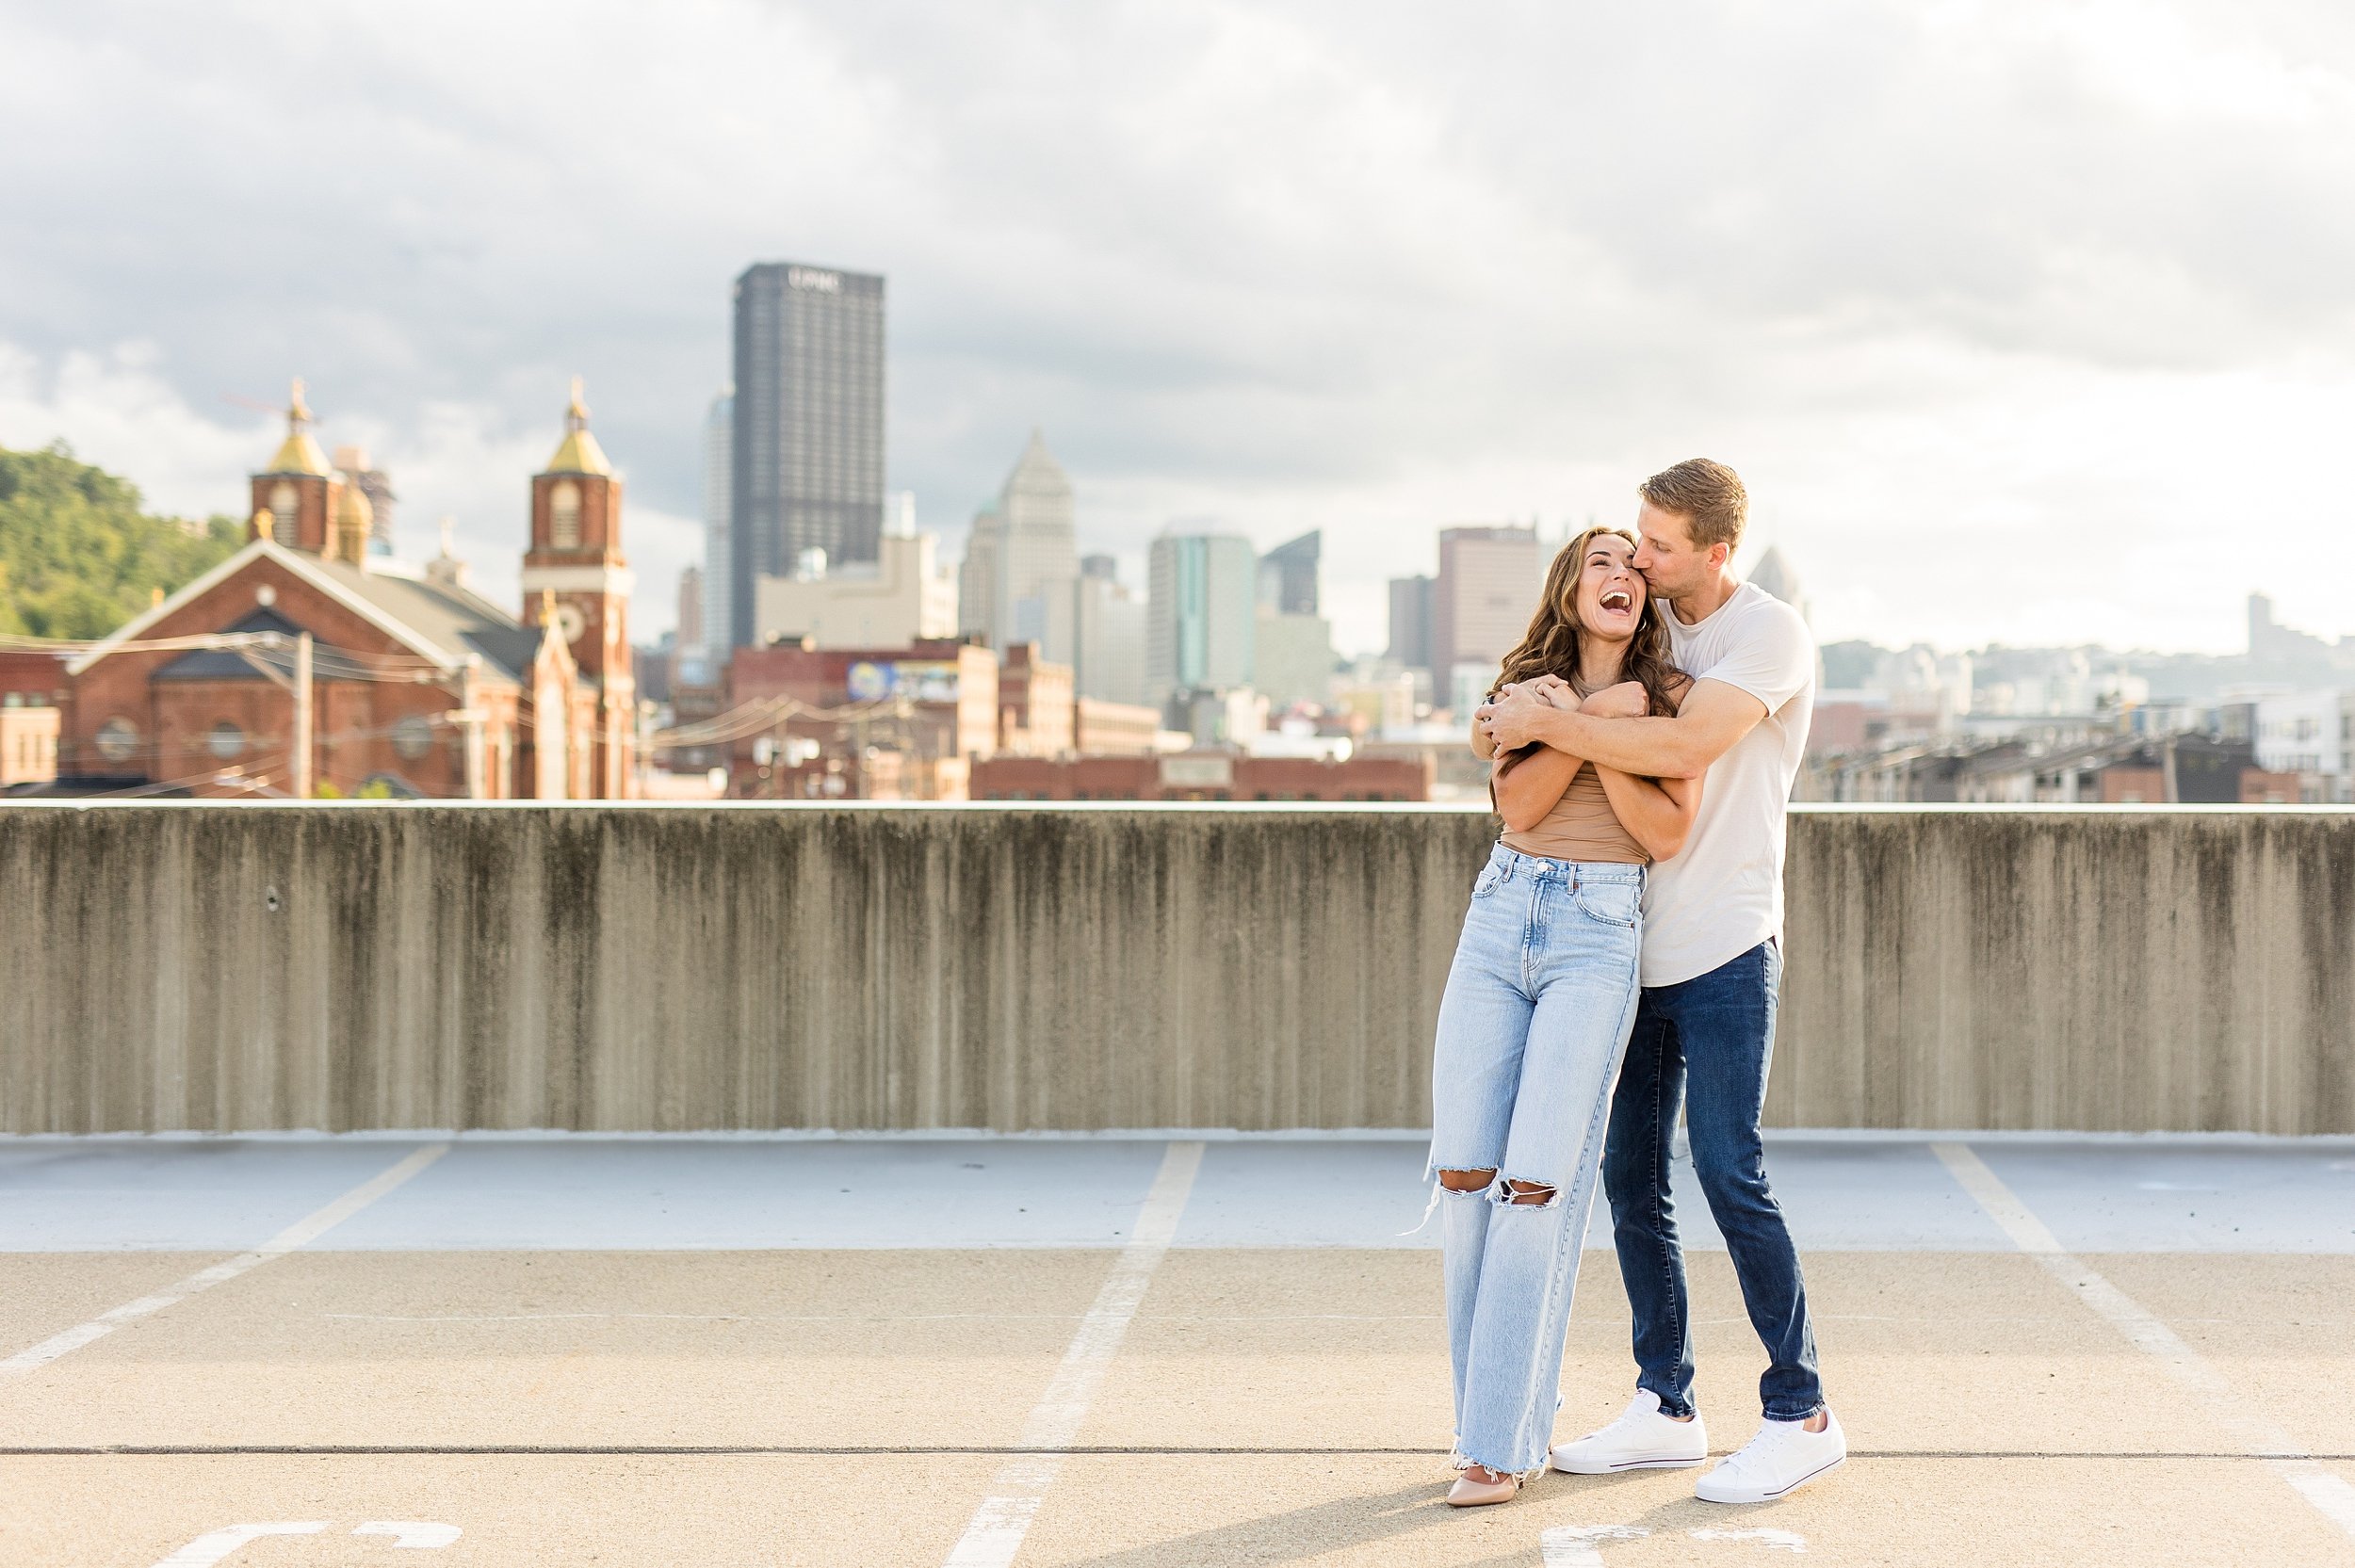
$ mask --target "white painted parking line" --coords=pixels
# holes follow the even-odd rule
[[[444,1523],[414,1521],[404,1522],[365,1522],[352,1530],[354,1536],[386,1535],[394,1537],[392,1544],[397,1548],[420,1549],[439,1549],[452,1544],[462,1534],[461,1528]]]
[[[2024,1253],[2028,1253],[2132,1343],[2154,1358],[2181,1385],[2202,1401],[2201,1409],[2234,1435],[2249,1455],[2262,1459],[2308,1502],[2351,1538],[2355,1538],[2355,1486],[2316,1462],[2290,1434],[2253,1410],[2244,1391],[2236,1388],[2167,1325],[2095,1270],[2064,1250],[2053,1233],[1967,1144],[1941,1142],[1932,1148],[1958,1182]]]
[[[1600,1548],[1603,1544],[1648,1539],[1653,1532],[1643,1526],[1604,1525],[1554,1527],[1542,1531],[1540,1541],[1544,1568],[1603,1568],[1604,1560]],[[1689,1539],[1708,1543],[1756,1543],[1763,1549],[1803,1554],[1807,1551],[1804,1536],[1780,1528],[1732,1529],[1702,1528],[1687,1530]]]
[[[1796,1555],[1806,1553],[1805,1537],[1787,1529],[1761,1528],[1757,1528],[1730,1529],[1703,1528],[1689,1530],[1691,1538],[1700,1541],[1758,1542],[1765,1550],[1779,1550]]]
[[[123,1304],[0,1361],[0,1376],[25,1375],[122,1327],[304,1246],[405,1183],[449,1151],[448,1142],[424,1146],[252,1250],[201,1270],[155,1293]]]
[[[281,1521],[239,1524],[206,1532],[158,1561],[154,1568],[215,1568],[254,1540],[276,1536],[317,1535],[329,1528],[325,1522]],[[449,1546],[462,1535],[461,1528],[441,1522],[365,1522],[350,1532],[356,1536],[391,1536],[393,1548],[436,1549]]]
[[[946,1560],[949,1568],[1006,1568],[1018,1551],[1028,1528],[1080,1429],[1094,1395],[1175,1235],[1201,1165],[1205,1146],[1199,1141],[1172,1142],[1138,1215],[1131,1238],[1117,1258],[1042,1398],[1027,1419],[1019,1443],[1027,1450],[1005,1463]]]
[[[1558,1527],[1543,1530],[1540,1540],[1544,1568],[1601,1568],[1602,1560],[1599,1547],[1601,1543],[1645,1539],[1651,1533],[1646,1527],[1608,1525]]]
[[[326,1530],[326,1522],[265,1522],[236,1525],[212,1531],[195,1539],[157,1562],[154,1568],[214,1568],[252,1540],[274,1536],[313,1535]]]

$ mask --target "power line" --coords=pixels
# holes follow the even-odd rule
[[[43,639],[17,634],[0,634],[0,650],[53,653],[63,660],[71,655],[103,649],[109,654],[188,651],[231,651],[256,655],[284,653],[290,661],[296,637],[277,630],[247,633],[214,633],[127,641],[107,646],[96,641]],[[334,679],[420,682],[419,676],[457,672],[434,660],[411,655],[363,655],[315,642],[316,655],[336,661],[341,671]]]
[[[871,718],[907,719],[910,700],[897,694],[829,707],[815,706],[783,695],[744,703],[707,719],[652,733],[647,741],[651,748],[669,750],[716,744],[751,736],[774,727],[781,719],[804,719],[834,723],[852,722]]]

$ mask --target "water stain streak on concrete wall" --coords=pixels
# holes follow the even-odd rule
[[[1428,1123],[1430,1038],[1467,892],[1494,832],[1485,813],[1408,809],[39,805],[0,806],[0,1131],[458,1128],[675,1130],[788,1128],[1415,1127]],[[2355,815],[2291,812],[1813,810],[1793,815],[1785,997],[1767,1114],[1777,1125],[2355,1132]]]

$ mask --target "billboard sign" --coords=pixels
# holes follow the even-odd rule
[[[886,661],[863,661],[853,662],[846,673],[846,694],[852,702],[875,702],[897,695],[920,703],[956,703],[959,695],[959,664],[955,661],[913,660]]]
[[[954,703],[959,698],[959,664],[953,660],[944,661],[898,661],[894,666],[897,691],[918,702]]]
[[[1203,752],[1165,755],[1161,759],[1160,773],[1161,784],[1163,789],[1231,788],[1233,776],[1232,757],[1229,753]]]

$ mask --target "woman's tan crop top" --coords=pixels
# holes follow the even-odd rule
[[[1503,832],[1500,840],[1506,848],[1521,853],[1562,861],[1648,865],[1651,858],[1625,829],[1614,812],[1594,766],[1583,766],[1567,789],[1543,819],[1527,831]]]

